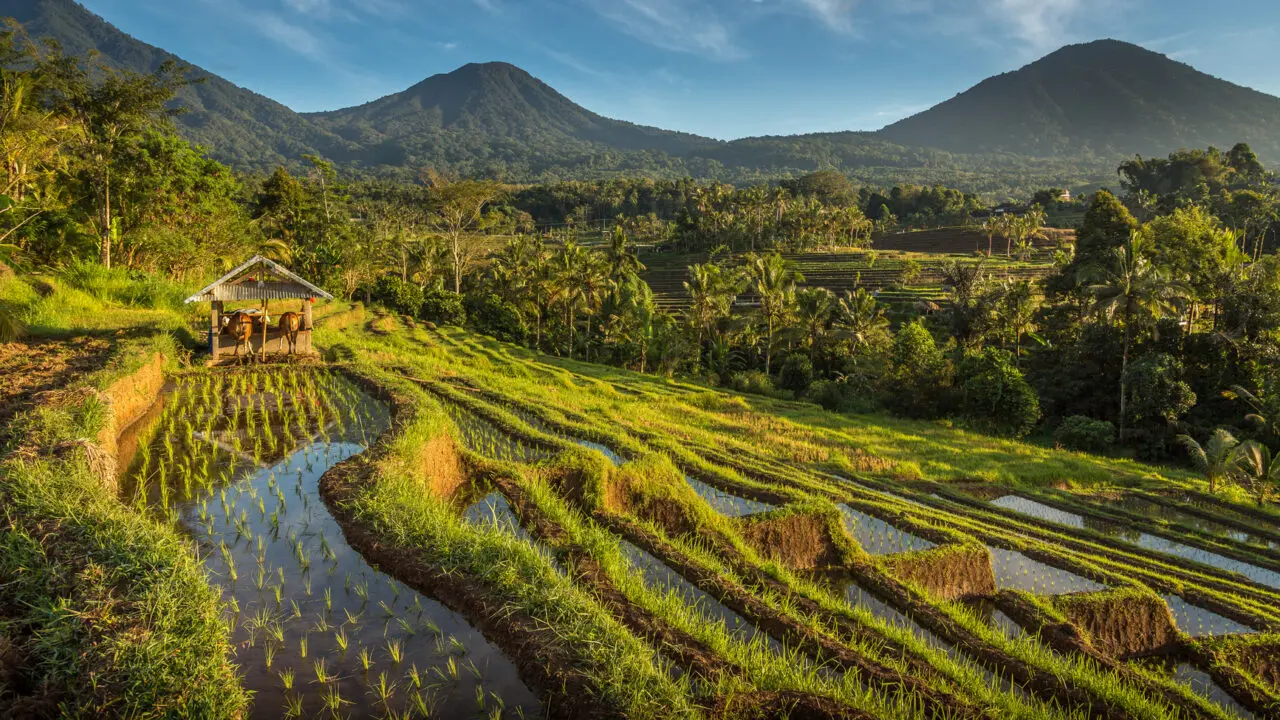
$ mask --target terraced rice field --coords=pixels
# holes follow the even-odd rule
[[[574,715],[607,709],[626,715],[757,717],[768,715],[874,717],[1271,717],[1280,706],[1276,675],[1280,591],[1269,582],[1280,561],[1272,542],[1277,512],[1203,498],[1190,482],[1174,476],[1158,486],[1140,469],[1124,482],[1133,490],[1092,488],[1078,492],[986,485],[979,490],[925,477],[907,480],[844,441],[838,425],[806,422],[793,404],[741,398],[664,380],[546,358],[457,331],[401,327],[385,333],[320,335],[333,354],[356,361],[343,372],[389,404],[393,426],[345,489],[325,495],[342,526],[396,561],[386,570],[392,584],[405,577],[430,602],[433,585],[414,578],[465,575],[482,609],[461,609],[462,621],[503,653],[523,689],[497,698],[491,710]],[[1174,512],[1192,495],[1205,507],[1185,517]],[[531,668],[531,646],[547,661]],[[564,621],[566,606],[586,621]],[[503,570],[479,569],[481,556]],[[575,640],[596,632],[596,646]]]
[[[1168,718],[1279,717],[1280,713],[1280,560],[1275,507],[1258,508],[1204,495],[1189,477],[1014,445],[990,445],[1026,464],[1015,476],[976,483],[938,448],[950,444],[969,457],[982,440],[919,428],[906,447],[936,446],[929,461],[909,462],[869,428],[877,419],[840,418],[801,404],[745,397],[624,371],[554,359],[450,329],[431,330],[379,315],[376,332],[354,322],[317,332],[316,341],[339,364],[173,373],[119,484],[118,502],[188,537],[220,602],[235,676],[250,696],[247,717],[527,717]],[[1091,480],[1070,489],[1048,470]]]
[[[897,305],[909,305],[919,301],[940,301],[946,297],[938,264],[944,261],[976,262],[974,251],[987,249],[987,238],[980,233],[957,231],[926,231],[883,236],[875,241],[873,254],[861,251],[792,253],[783,255],[805,276],[805,286],[826,288],[838,293],[860,287],[873,291],[882,302]],[[673,254],[647,254],[642,259],[647,269],[642,275],[653,291],[658,305],[670,309],[683,309],[690,304],[682,284],[688,278],[687,265],[707,259]],[[997,254],[988,260],[988,270],[994,277],[1013,280],[1041,278],[1051,272],[1055,240],[1037,240],[1035,252],[1024,259]],[[903,288],[903,271],[909,261],[919,265],[920,275]],[[739,297],[738,304],[748,307],[757,301],[750,292]],[[1063,239],[1072,237],[1071,233],[1063,233]],[[1001,254],[1004,248],[997,239]]]

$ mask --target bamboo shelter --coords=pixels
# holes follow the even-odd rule
[[[332,300],[333,296],[272,260],[256,255],[187,299],[186,303],[211,303],[208,348],[213,361],[236,354],[257,355],[263,359],[268,352],[282,353],[290,351],[290,333],[280,327],[274,327],[268,311],[271,301],[300,301],[301,324],[292,339],[296,340],[292,350],[305,355],[313,354],[311,343],[312,307],[316,299]],[[227,326],[243,322],[252,323],[252,333],[247,342],[239,342],[227,332]],[[260,307],[225,311],[226,303],[247,303],[260,302]],[[290,311],[286,303],[284,312]]]

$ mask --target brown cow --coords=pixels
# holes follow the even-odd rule
[[[237,357],[241,345],[248,347],[253,330],[253,323],[250,317],[242,313],[234,313],[223,318],[224,329],[236,342],[232,357]]]
[[[294,354],[297,349],[297,340],[299,331],[302,325],[303,318],[301,314],[296,312],[286,312],[281,315],[278,323],[278,327],[282,335],[281,342],[287,339],[289,346],[289,354]]]

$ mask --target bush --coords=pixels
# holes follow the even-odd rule
[[[1116,435],[1115,426],[1110,422],[1098,420],[1085,416],[1076,415],[1067,418],[1059,425],[1054,435],[1055,441],[1064,448],[1089,452],[1102,452],[1115,442]]]
[[[752,370],[734,374],[731,378],[729,384],[732,389],[739,392],[770,396],[776,396],[776,391],[771,380],[768,375],[761,371]]]
[[[942,401],[950,386],[949,368],[932,335],[921,321],[917,320],[902,327],[895,335],[891,355],[891,367],[882,385],[885,406],[898,413],[913,418],[935,418],[941,414]]]
[[[492,292],[483,294],[470,294],[466,296],[466,314],[472,325],[479,331],[506,342],[523,343],[526,335],[526,329],[519,313],[513,305]]]
[[[466,312],[464,308],[462,295],[446,290],[437,288],[427,291],[424,295],[420,313],[422,319],[439,324],[460,326],[466,322]]]
[[[779,372],[778,386],[784,389],[792,391],[798,397],[808,391],[814,379],[814,368],[809,358],[800,354],[792,354],[785,359]]]
[[[372,299],[390,310],[404,315],[417,316],[423,304],[424,294],[421,288],[414,284],[405,281],[393,275],[384,275],[377,280],[372,292]]]
[[[1040,409],[1037,395],[1014,365],[1011,353],[993,348],[985,348],[981,354],[968,356],[964,359],[957,374],[959,381],[959,411],[969,425],[982,432],[1011,437],[1023,437],[1034,428],[1040,417]]]
[[[842,412],[850,408],[849,387],[844,384],[829,380],[819,380],[810,386],[808,392],[808,399],[827,410],[834,412]]]

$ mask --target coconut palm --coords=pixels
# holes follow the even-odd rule
[[[1260,427],[1266,432],[1274,436],[1280,435],[1280,394],[1267,395],[1260,393],[1256,394],[1239,385],[1234,385],[1228,390],[1223,392],[1223,396],[1229,399],[1242,401],[1249,406],[1250,412],[1245,415],[1245,420]]]
[[[835,317],[837,302],[835,294],[826,288],[817,287],[800,289],[796,294],[796,316],[799,333],[809,351],[810,359],[814,360],[831,330]]]
[[[855,353],[859,346],[869,341],[876,331],[884,331],[890,324],[874,295],[862,287],[852,291],[846,291],[836,304],[834,325],[841,336],[852,341]]]
[[[609,243],[605,250],[606,261],[608,268],[608,278],[616,282],[621,282],[629,275],[641,273],[645,268],[631,248],[629,241],[623,226],[619,224],[615,227]]]
[[[749,257],[747,265],[747,273],[756,292],[760,296],[761,308],[760,313],[766,323],[766,374],[770,374],[775,331],[788,317],[793,306],[796,285],[804,280],[803,275],[794,269],[793,264],[785,260],[777,252],[767,255]]]
[[[1280,457],[1273,454],[1270,448],[1256,441],[1248,441],[1237,448],[1235,455],[1236,476],[1241,482],[1254,496],[1259,506],[1264,505],[1272,493],[1280,488]]]
[[[689,279],[682,283],[692,302],[688,312],[688,320],[695,329],[700,363],[702,358],[704,340],[711,336],[715,326],[721,319],[728,316],[733,302],[740,290],[740,284],[737,278],[720,266],[712,263],[691,265],[689,269]]]
[[[1216,493],[1218,481],[1230,477],[1236,466],[1236,450],[1239,444],[1236,438],[1227,430],[1220,428],[1213,432],[1206,443],[1202,445],[1189,435],[1179,435],[1177,439],[1185,448],[1193,464],[1206,477],[1211,495]]]
[[[582,280],[590,260],[588,252],[573,240],[567,240],[555,256],[550,268],[551,278],[550,301],[562,307],[569,335],[568,355],[572,357],[576,339],[576,321],[578,311],[587,304],[587,298]]]
[[[1127,403],[1127,373],[1135,326],[1143,322],[1154,322],[1169,313],[1180,309],[1188,292],[1183,284],[1172,281],[1158,268],[1151,263],[1146,255],[1146,240],[1138,231],[1134,231],[1125,245],[1114,249],[1111,267],[1102,271],[1098,283],[1089,286],[1095,299],[1094,310],[1113,322],[1119,319],[1124,329],[1120,390],[1120,416],[1118,425],[1122,436],[1126,419]]]

